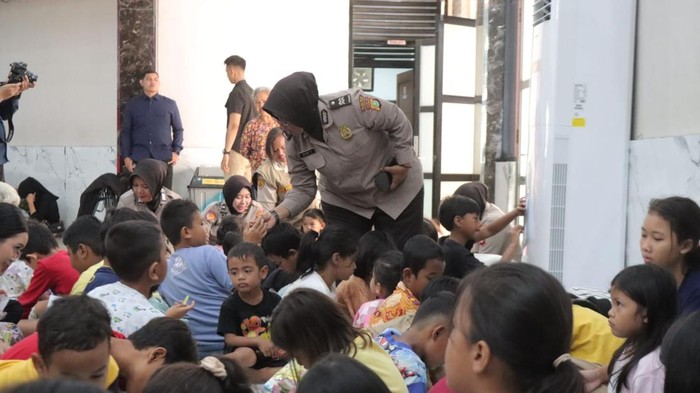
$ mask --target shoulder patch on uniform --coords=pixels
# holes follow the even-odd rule
[[[257,186],[258,190],[259,190],[264,188],[266,184],[264,178],[261,176],[259,176],[257,180]]]
[[[368,110],[381,111],[381,104],[379,100],[375,98],[371,97],[368,97],[361,95],[359,97],[359,103],[361,111],[363,112]]]
[[[329,121],[328,114],[327,110],[323,109],[321,112],[321,120],[323,125],[325,125],[329,124]]]
[[[343,96],[333,99],[329,101],[329,108],[332,109],[336,109],[342,107],[347,106],[352,104],[352,98],[350,94],[348,94]]]

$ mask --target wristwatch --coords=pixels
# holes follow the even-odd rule
[[[228,150],[224,149],[222,150],[222,154],[228,154],[232,151],[230,150]]]
[[[268,212],[275,218],[275,225],[279,224],[280,222],[280,217],[277,211],[273,209]]]

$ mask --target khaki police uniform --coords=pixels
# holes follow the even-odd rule
[[[279,205],[285,198],[288,192],[292,189],[291,178],[287,172],[275,168],[271,160],[266,159],[259,167],[256,171],[257,177],[256,176],[257,200],[266,210],[270,210]],[[284,220],[299,228],[302,222],[304,212],[310,208],[319,208],[318,198],[314,198],[314,202],[295,216]]]
[[[127,207],[133,210],[147,212],[155,215],[159,220],[164,206],[170,201],[178,199],[182,199],[180,195],[163,186],[160,193],[161,197],[160,202],[155,212],[151,211],[147,204],[139,203],[132,189],[130,190],[120,196],[117,206],[117,208]]]
[[[358,89],[351,89],[337,93],[321,96],[317,104],[323,128],[324,141],[317,140],[305,132],[287,141],[288,166],[293,188],[286,196],[281,205],[295,215],[307,207],[316,196],[317,186],[316,171],[320,174],[318,184],[322,202],[348,210],[370,220],[378,207],[395,221],[423,189],[422,167],[412,147],[413,131],[409,121],[398,106],[367,94]],[[393,158],[400,165],[411,165],[407,177],[395,191],[382,192],[376,188],[374,178]]]
[[[256,200],[267,210],[271,210],[282,202],[287,194],[292,188],[291,179],[288,173],[275,168],[271,159],[266,159],[258,168],[255,173],[257,174],[256,182],[257,196]]]

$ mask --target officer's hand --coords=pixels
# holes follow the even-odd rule
[[[382,168],[384,171],[390,173],[392,176],[392,182],[390,188],[393,192],[406,178],[410,169],[410,168],[400,165],[395,165]]]
[[[243,231],[243,238],[245,242],[256,244],[261,244],[262,240],[267,233],[267,223],[265,222],[263,216],[257,220],[249,224]]]
[[[228,173],[230,171],[229,162],[229,154],[224,154],[222,159],[220,167],[224,173]]]

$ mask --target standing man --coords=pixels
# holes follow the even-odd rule
[[[18,109],[18,102],[22,92],[30,88],[34,87],[34,83],[30,83],[28,77],[25,75],[20,83],[5,83],[0,86],[0,181],[4,182],[4,164],[8,162],[7,155],[7,143],[9,143],[13,135],[14,130],[12,126],[10,128],[10,134],[6,135],[4,120],[10,121],[10,126],[12,116]]]
[[[223,156],[221,163],[221,168],[224,173],[225,178],[235,175],[241,175],[251,180],[251,169],[249,161],[240,154],[241,137],[244,129],[248,121],[254,117],[255,111],[253,104],[252,89],[245,80],[245,75],[246,61],[240,56],[234,55],[229,57],[224,61],[226,68],[226,73],[229,80],[234,86],[225,105],[227,112],[227,128],[224,148],[222,152]]]
[[[127,171],[132,172],[139,161],[148,158],[152,158],[167,163],[167,175],[163,185],[172,190],[173,166],[178,162],[180,152],[183,148],[183,128],[178,108],[175,101],[158,93],[160,85],[159,74],[151,69],[144,73],[140,83],[144,92],[130,100],[125,109],[123,116],[121,134],[121,143],[122,155]]]

